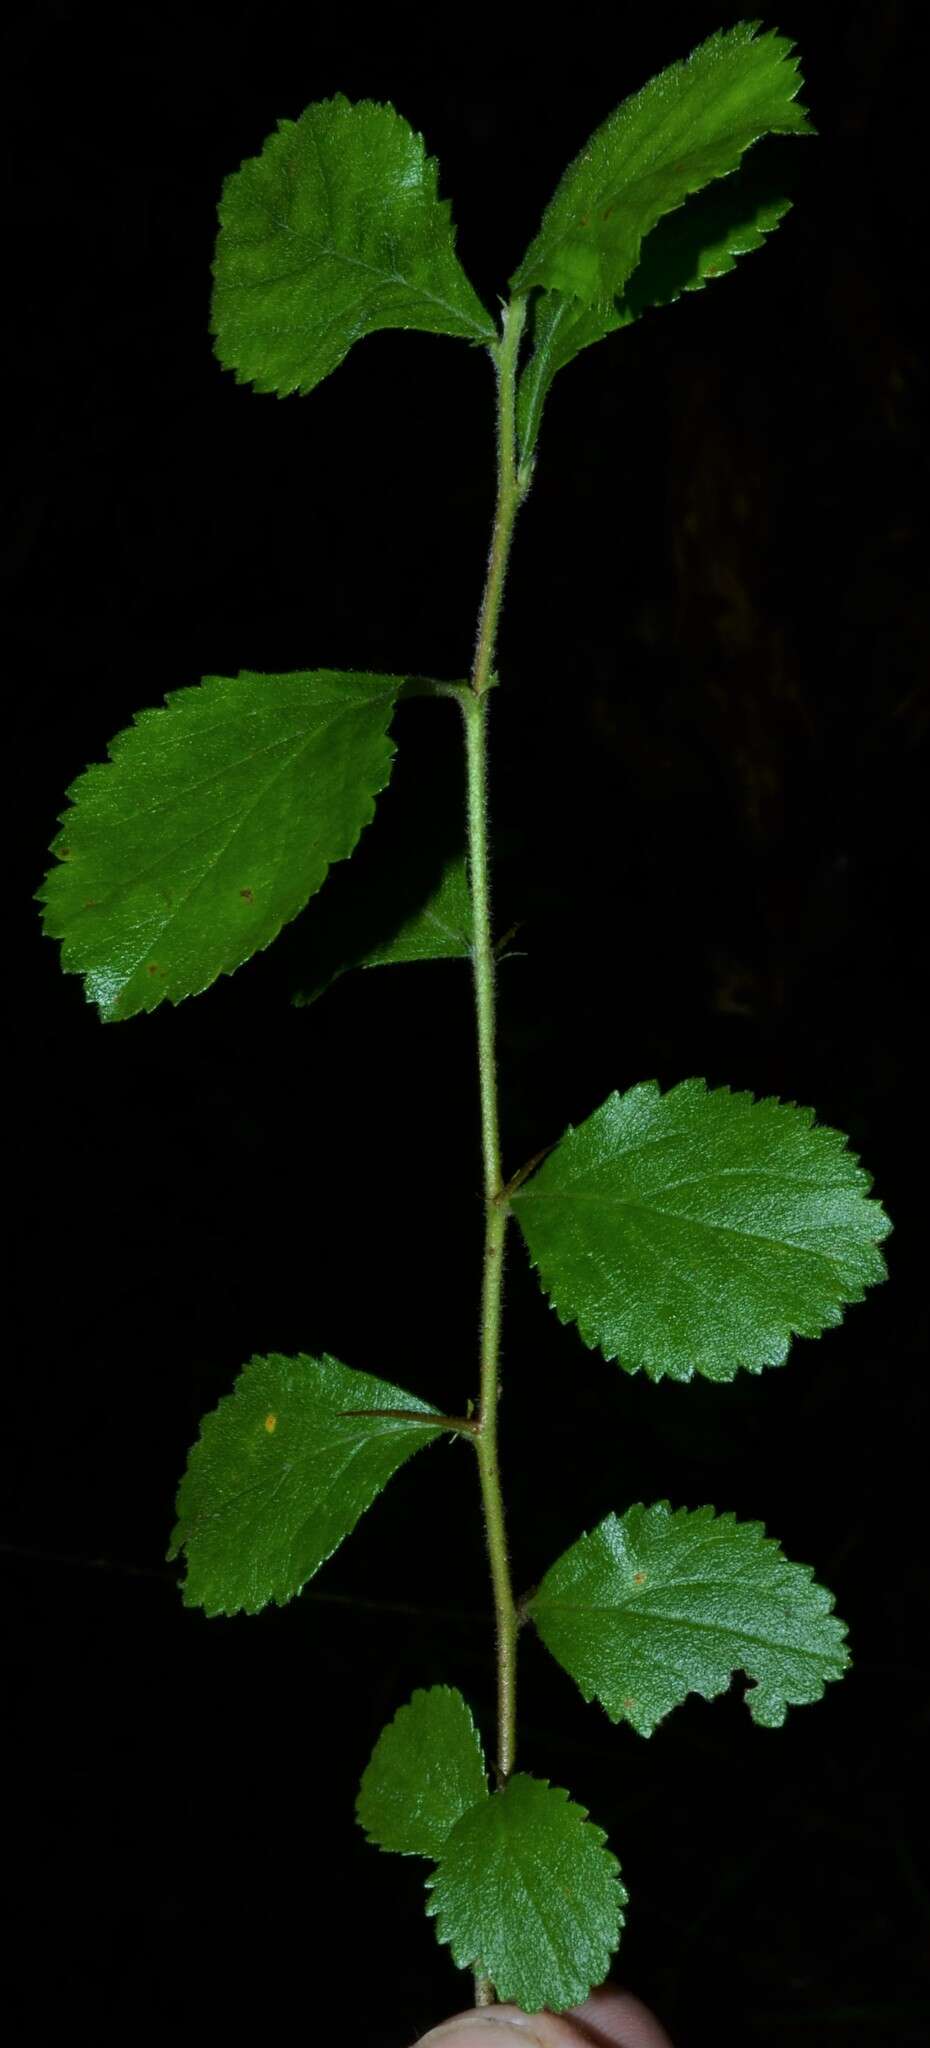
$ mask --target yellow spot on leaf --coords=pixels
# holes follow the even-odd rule
[[[273,1433],[277,1426],[277,1417],[274,1413],[270,1413],[266,1416],[264,1427],[269,1434]]]

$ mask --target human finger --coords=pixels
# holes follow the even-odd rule
[[[597,1992],[581,2006],[558,2016],[544,2012],[529,2016],[513,2005],[499,2005],[465,2012],[435,2028],[420,2041],[419,2048],[673,2048],[668,2035],[648,2009],[630,1994],[607,1988]]]

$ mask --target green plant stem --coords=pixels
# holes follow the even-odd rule
[[[516,460],[516,367],[527,308],[526,299],[513,300],[502,312],[502,339],[491,351],[495,365],[498,389],[497,422],[498,451],[496,503],[486,579],[481,603],[471,685],[476,696],[482,697],[493,681],[493,662],[501,603],[515,517],[529,484],[529,476],[518,472]]]
[[[498,382],[498,451],[497,496],[486,580],[481,605],[470,698],[462,698],[466,743],[469,876],[474,928],[473,957],[478,1049],[485,1216],[481,1317],[479,1425],[475,1436],[496,1618],[498,1714],[497,1771],[503,1785],[513,1769],[516,1737],[516,1654],[518,1619],[511,1581],[498,1455],[499,1357],[504,1245],[509,1212],[501,1170],[495,1039],[495,959],[490,910],[490,869],[487,827],[487,749],[488,709],[499,616],[514,521],[527,486],[516,468],[515,425],[516,367],[526,303],[518,300],[504,311],[501,342],[493,352]],[[493,1996],[489,1981],[479,1972],[476,1976],[476,1998],[483,2004]]]

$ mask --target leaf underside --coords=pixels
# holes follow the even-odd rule
[[[491,1978],[499,1997],[533,2013],[545,2006],[556,2013],[583,2000],[590,1989],[603,1981],[619,1939],[626,1896],[616,1859],[605,1846],[605,1835],[563,1791],[519,1772],[488,1799],[464,1814],[448,1836],[431,1880],[428,1912],[436,1918],[438,1939],[449,1945],[456,1964]]]
[[[323,883],[330,865],[350,855],[390,775],[394,748],[387,731],[402,678],[321,670],[294,674],[206,678],[199,686],[172,692],[163,708],[144,711],[111,743],[109,763],[91,766],[68,790],[71,803],[52,849],[59,859],[40,890],[46,933],[62,940],[62,966],[85,975],[86,993],[109,1022],[200,992],[268,945]]]
[[[367,101],[354,104],[341,95],[309,106],[297,121],[283,120],[260,151],[225,181],[219,210],[220,228],[215,254],[211,328],[220,362],[262,393],[308,392],[341,362],[354,342],[383,328],[414,328],[486,344],[496,339],[496,327],[473,290],[456,256],[449,204],[437,197],[438,166],[425,152],[423,140],[392,107]]]
[[[885,1278],[885,1265],[877,1244],[892,1228],[878,1203],[867,1198],[871,1182],[840,1132],[813,1123],[814,1111],[689,1079],[663,1095],[653,1081],[612,1096],[584,1124],[567,1132],[532,1179],[511,1198],[534,1265],[561,1321],[575,1321],[585,1342],[631,1372],[642,1368],[652,1378],[730,1380],[741,1366],[753,1372],[784,1362],[793,1335],[813,1337],[842,1320],[843,1304],[861,1301],[866,1287]]]
[[[255,1357],[241,1372],[234,1388],[203,1421],[178,1493],[176,1521],[168,1557],[186,1553],[185,1605],[202,1606],[208,1615],[257,1612],[272,1600],[281,1605],[296,1595],[347,1535],[396,1470],[441,1431],[421,1421],[346,1414],[353,1409],[383,1409],[433,1413],[430,1405],[371,1375],[349,1369],[331,1357]]]
[[[381,1734],[363,1777],[357,1801],[357,1817],[369,1840],[386,1850],[437,1858],[449,1833],[464,1813],[487,1799],[488,1791],[481,1745],[470,1710],[460,1692],[445,1685],[416,1691]]]
[[[598,1699],[613,1722],[627,1721],[643,1735],[650,1735],[664,1715],[694,1691],[708,1700],[726,1690],[734,1672],[742,1670],[753,1680],[745,1695],[752,1718],[761,1726],[781,1726],[788,1706],[820,1700],[826,1682],[840,1677],[848,1664],[844,1625],[832,1614],[832,1596],[812,1581],[811,1568],[788,1562],[759,1523],[742,1523],[709,1507],[672,1513],[665,1501],[652,1507],[634,1506],[621,1518],[612,1514],[571,1547],[551,1568],[525,1607],[548,1648],[577,1684],[586,1700]]]

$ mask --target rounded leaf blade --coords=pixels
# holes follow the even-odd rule
[[[170,693],[163,708],[144,711],[111,743],[109,763],[92,765],[67,791],[71,802],[52,850],[59,858],[40,889],[46,933],[62,941],[62,966],[85,976],[86,993],[109,1022],[200,992],[267,946],[323,883],[330,865],[350,855],[390,775],[394,749],[387,731],[403,678],[322,670],[285,675],[242,673],[236,678],[207,677],[200,685]]]
[[[784,1361],[793,1335],[815,1336],[841,1321],[843,1305],[861,1300],[866,1287],[884,1279],[885,1267],[878,1245],[892,1227],[877,1201],[867,1199],[871,1183],[840,1132],[814,1123],[814,1111],[689,1079],[663,1095],[653,1081],[612,1096],[583,1125],[571,1129],[512,1200],[532,1261],[561,1321],[575,1321],[585,1342],[630,1372],[643,1368],[651,1378],[730,1380],[741,1366],[755,1373]]]
[[[462,1816],[445,1841],[434,1876],[428,1880],[430,1914],[436,1918],[438,1939],[449,1945],[457,1966],[477,1970],[492,1980],[499,1998],[534,2013],[544,2006],[557,2012],[582,2001],[605,1977],[620,1935],[627,1896],[604,1834],[565,1791],[519,1772],[503,1788]]]
[[[464,1813],[489,1797],[480,1740],[468,1705],[457,1689],[439,1684],[427,1690],[417,1690],[381,1734],[362,1779],[355,1811],[368,1839],[384,1850],[437,1858],[449,1833]]]
[[[430,1405],[373,1376],[347,1368],[332,1357],[270,1355],[251,1359],[233,1389],[203,1421],[179,1490],[169,1558],[185,1553],[188,1570],[182,1593],[185,1605],[202,1606],[208,1615],[257,1612],[271,1601],[282,1605],[298,1593],[349,1532],[401,1464],[441,1432],[420,1418],[434,1412]],[[411,1417],[356,1414],[369,1409],[410,1412]]]
[[[308,107],[297,121],[283,120],[261,149],[225,181],[219,209],[220,227],[215,256],[211,328],[220,362],[262,393],[307,393],[341,362],[354,342],[382,328],[414,328],[488,344],[497,331],[456,257],[449,204],[437,197],[438,166],[425,152],[423,140],[391,106],[365,101],[353,104],[341,95]]]
[[[586,1700],[597,1699],[614,1722],[627,1721],[645,1736],[691,1691],[710,1699],[727,1689],[734,1671],[744,1670],[752,1682],[745,1695],[750,1714],[760,1726],[781,1726],[788,1706],[820,1700],[827,1681],[841,1677],[848,1664],[844,1625],[832,1614],[832,1596],[813,1581],[810,1568],[787,1561],[759,1523],[738,1523],[732,1514],[717,1515],[712,1507],[672,1512],[665,1501],[648,1508],[634,1505],[621,1519],[612,1514],[557,1559],[525,1607],[550,1651],[575,1680]]]

